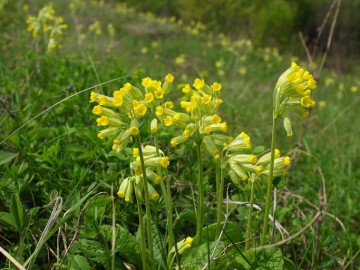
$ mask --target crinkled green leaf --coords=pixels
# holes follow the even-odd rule
[[[256,259],[257,260],[252,263],[256,266],[256,269],[261,270],[282,270],[284,267],[284,262],[282,253],[280,249],[276,248],[271,248],[273,249],[267,249],[259,251],[256,254]]]
[[[87,239],[81,239],[79,249],[85,257],[89,258],[88,259],[97,263],[99,263],[105,267],[111,262],[111,258],[105,247],[103,245],[96,241]]]
[[[213,241],[208,243],[204,243],[199,246],[193,246],[186,250],[185,251],[182,255],[181,262],[181,268],[184,269],[200,270],[201,269],[207,264],[208,260],[208,256],[210,256],[215,248],[216,243],[217,242]],[[215,252],[215,257],[217,257],[221,252],[224,248],[224,244],[220,241]]]
[[[91,267],[89,263],[85,257],[78,255],[73,255],[69,256],[69,261],[71,269],[76,270],[91,270]]]
[[[129,263],[134,264],[137,268],[141,269],[141,249],[139,241],[126,229],[119,225],[116,225],[116,244],[115,249],[118,254]],[[111,243],[112,235],[112,227],[109,225],[102,225],[101,228],[108,242]]]

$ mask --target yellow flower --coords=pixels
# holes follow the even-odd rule
[[[169,158],[167,157],[163,157],[159,162],[160,166],[164,167],[162,168],[167,168],[169,164]]]
[[[312,102],[312,100],[310,96],[306,96],[302,97],[300,102],[302,107],[307,108],[309,108],[311,106]]]
[[[281,154],[280,150],[279,149],[275,149],[275,153],[274,154],[275,158],[279,158]]]
[[[215,114],[211,117],[211,119],[212,123],[217,124],[219,124],[221,121],[221,117],[219,115]]]
[[[358,87],[354,85],[355,86],[351,86],[350,90],[352,93],[356,93],[358,91]]]
[[[220,104],[224,101],[220,98],[216,98],[215,101],[218,106]]]
[[[191,92],[191,89],[189,84],[184,84],[186,85],[182,88],[182,92],[186,94]]]
[[[130,134],[135,136],[136,135],[140,134],[139,133],[139,129],[137,127],[133,126],[134,127],[130,127]]]
[[[291,163],[291,160],[289,156],[285,156],[283,162],[286,166],[290,167]]]
[[[166,126],[170,126],[174,124],[174,120],[173,117],[169,116],[166,116],[163,120],[163,124]]]
[[[187,247],[191,247],[193,240],[193,238],[189,237],[187,237],[185,241],[186,248]]]
[[[172,83],[174,79],[174,76],[171,74],[167,74],[165,78],[165,81],[169,83]]]
[[[204,84],[204,79],[202,79],[196,78],[193,84],[193,85],[197,90],[201,90],[204,86],[205,82]]]
[[[90,102],[95,102],[97,99],[98,94],[96,92],[92,91],[90,97]]]
[[[154,95],[151,93],[146,93],[145,96],[145,101],[149,103],[151,103],[154,99]]]
[[[134,148],[132,149],[133,157],[136,158],[139,156],[139,149],[138,148]]]
[[[164,108],[171,109],[175,106],[174,105],[172,101],[167,101],[169,102],[165,102],[164,106],[166,107]]]
[[[221,90],[222,86],[220,83],[216,82],[214,82],[211,86],[212,89],[216,92]]]
[[[209,104],[211,102],[212,96],[208,95],[206,95],[201,98],[203,104]]]
[[[147,108],[144,104],[140,103],[138,104],[134,107],[134,109],[135,113],[139,116],[144,116],[147,110]]]
[[[109,124],[109,120],[107,116],[101,116],[100,118],[96,119],[98,127],[99,126],[107,126]]]
[[[92,112],[97,115],[101,114],[102,110],[102,106],[98,105],[97,105],[93,108]]]
[[[254,155],[250,155],[248,159],[250,163],[255,164],[257,161],[257,157]]]
[[[175,58],[175,64],[180,65],[184,64],[185,62],[185,58],[184,54],[182,54],[178,56]]]
[[[211,132],[211,127],[210,126],[206,126],[205,128],[204,126],[204,133],[206,134],[210,134]]]
[[[154,91],[154,93],[155,97],[159,99],[163,98],[164,94],[164,92],[162,88],[161,87],[157,89]]]
[[[146,87],[147,88],[151,87],[152,85],[152,79],[148,77],[144,78],[142,80],[142,86]]]
[[[158,183],[159,185],[161,181],[161,177],[160,176],[156,176],[153,181],[155,185],[156,184],[157,185]]]
[[[159,116],[163,115],[164,111],[163,107],[161,106],[160,106],[156,107],[156,109],[155,113],[158,117]]]
[[[263,171],[263,167],[260,165],[261,166],[256,166],[255,173],[258,174],[262,172]]]

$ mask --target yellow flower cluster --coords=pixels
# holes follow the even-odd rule
[[[31,32],[34,38],[35,38],[41,35],[45,36],[47,44],[47,51],[49,52],[57,48],[61,48],[60,40],[62,36],[63,32],[68,26],[64,22],[63,18],[60,16],[55,17],[55,11],[52,6],[48,5],[50,6],[46,6],[40,10],[37,17],[29,16],[26,21],[27,23],[27,31]]]
[[[248,153],[251,148],[250,137],[242,131],[243,137],[247,138],[242,142],[237,142],[235,149],[231,145],[232,143],[229,144],[230,147],[224,148],[228,151],[225,157],[225,163],[229,168],[228,172],[230,177],[235,185],[239,185],[241,181],[245,181],[251,178],[251,181],[255,181],[258,179],[267,179],[269,175],[270,171],[270,166],[271,152],[266,153],[259,158],[256,155]],[[283,176],[287,174],[288,169],[290,168],[291,162],[289,156],[281,156],[279,149],[275,149],[275,156],[273,173],[273,177]],[[241,141],[241,139],[234,139],[233,142],[237,141]],[[231,153],[231,151],[235,151],[237,153]]]
[[[126,177],[128,178],[123,179],[118,190],[117,195],[125,200],[125,202],[131,203],[133,202],[134,192],[136,193],[137,197],[137,199],[141,200],[143,199],[142,197],[143,183],[140,178],[140,176],[135,175],[137,176]],[[148,192],[150,200],[155,201],[159,199],[159,195],[154,188],[149,182],[148,184]]]
[[[164,101],[165,95],[169,93],[174,77],[171,73],[165,77],[164,83],[152,79],[147,77],[142,80],[143,91],[129,83],[125,83],[121,88],[113,92],[112,97],[96,93],[91,91],[90,98],[90,102],[94,102],[99,103],[93,109],[93,113],[100,117],[96,120],[99,127],[100,126],[108,127],[98,133],[98,137],[102,139],[106,137],[117,135],[113,141],[113,151],[120,152],[129,143],[131,135],[135,136],[139,134],[139,120],[144,117],[150,111],[153,117],[157,116],[162,123],[166,126],[170,126],[176,122],[176,125],[185,125],[189,117],[185,114],[177,113],[172,110],[174,104],[170,101]],[[155,117],[151,122],[151,133],[156,133],[158,128],[158,122]]]
[[[279,78],[276,85],[276,90],[278,91],[279,95],[286,98],[285,102],[281,106],[283,107],[279,109],[282,111],[289,109],[305,117],[309,116],[309,109],[312,109],[316,107],[316,101],[311,98],[312,91],[316,88],[316,82],[311,74],[307,71],[293,62],[290,68],[283,73]]]
[[[283,124],[288,136],[292,136],[293,134],[292,126],[290,118],[290,110],[300,115],[305,118],[310,115],[310,110],[316,108],[316,101],[311,98],[311,94],[316,87],[316,82],[311,74],[307,71],[293,62],[290,68],[285,71],[279,78],[275,87],[275,100],[274,117],[283,116]]]
[[[151,180],[153,184],[158,185],[162,180],[161,176],[156,173],[155,170],[160,167],[161,168],[167,168],[169,164],[169,158],[164,155],[163,151],[159,150],[159,157],[156,152],[156,147],[148,145],[141,149],[142,154],[144,159],[145,170],[147,179]],[[141,163],[140,152],[138,148],[133,148],[132,152],[133,154],[134,161],[130,163],[130,167],[136,176],[133,176],[134,181],[135,191],[137,191],[137,199],[142,198],[142,186],[144,182],[143,179],[143,171]],[[148,182],[148,191],[150,200],[155,201],[159,199],[159,195],[154,188],[152,184]],[[119,197],[127,199],[126,196],[126,192],[123,186],[121,184],[118,194]]]
[[[180,103],[181,108],[185,109],[185,113],[177,113],[160,110],[157,115],[164,111],[170,116],[164,119],[166,126],[174,125],[183,129],[183,131],[181,135],[174,138],[170,142],[173,147],[186,141],[194,135],[194,140],[203,141],[205,147],[212,156],[217,159],[219,158],[219,147],[223,145],[222,140],[220,145],[215,144],[219,142],[213,137],[219,132],[227,132],[227,123],[221,121],[221,117],[216,112],[223,99],[218,98],[222,87],[221,83],[215,82],[210,86],[205,83],[204,79],[196,78],[193,83],[193,89],[189,84],[185,84],[181,91],[185,94],[185,98]],[[179,125],[178,123],[177,117],[180,121]]]

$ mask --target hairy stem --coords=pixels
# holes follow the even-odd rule
[[[223,160],[222,161],[223,155],[222,153],[220,156],[220,160],[218,163],[216,160],[216,168],[215,166],[216,172],[216,180],[217,200],[217,223],[216,228],[215,241],[219,237],[221,229],[221,222],[223,218],[222,213],[223,200],[224,186],[224,172],[222,164]]]
[[[147,253],[145,239],[145,232],[143,214],[141,202],[141,198],[137,198],[137,204],[139,221],[141,238],[141,256],[142,260],[143,270],[147,270],[147,262],[146,255]]]
[[[252,224],[253,207],[254,193],[254,182],[252,178],[251,180],[251,188],[250,203],[249,207],[250,206],[248,214],[248,219],[246,233],[245,249],[249,249],[250,243],[251,234]]]
[[[163,180],[162,173],[160,168],[158,168],[157,172],[160,177],[161,175],[161,180],[160,184],[161,190],[163,194],[165,202],[166,213],[167,217],[168,240],[168,254],[175,242],[174,239],[173,225],[172,218],[172,201],[170,191],[170,184],[168,178],[169,178],[167,172],[165,177],[167,182],[167,188]],[[154,134],[154,141],[156,149],[156,153],[158,157],[159,155],[159,149],[158,138],[157,134]]]
[[[267,189],[266,198],[265,209],[263,227],[262,233],[260,239],[260,244],[264,246],[266,238],[268,231],[268,227],[269,215],[271,203],[271,197],[272,185],[273,175],[274,161],[275,155],[276,135],[276,129],[277,117],[278,115],[274,113],[273,120],[272,134],[271,149],[271,156],[270,165],[269,176],[267,184]]]
[[[150,202],[148,190],[148,184],[144,159],[143,155],[141,142],[140,137],[140,135],[136,135],[138,136],[135,136],[137,144],[139,150],[139,154],[140,158],[143,177],[144,185],[145,201],[146,213],[147,221],[146,219],[147,231],[148,247],[150,254],[151,269],[155,269],[155,263],[153,247],[153,242],[151,225],[152,221],[151,215]]]
[[[112,258],[111,263],[111,270],[115,270],[115,253],[116,235],[116,217],[115,200],[113,194],[114,190],[113,185],[113,183],[111,183],[111,189],[112,207],[112,236],[111,255]]]
[[[197,216],[197,224],[196,228],[199,238],[199,243],[201,243],[202,236],[202,232],[204,216],[204,198],[203,177],[202,159],[201,154],[201,142],[198,142],[197,145],[198,166],[198,202],[197,211],[198,209]]]

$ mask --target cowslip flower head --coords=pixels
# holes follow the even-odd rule
[[[283,117],[283,124],[288,136],[292,136],[293,134],[292,126],[289,114],[290,111],[294,112],[305,118],[309,116],[311,109],[316,108],[316,101],[312,99],[311,95],[316,86],[316,82],[312,75],[307,71],[293,62],[290,68],[285,71],[279,78],[275,87],[274,98],[274,118]]]

